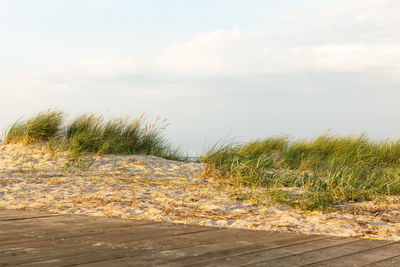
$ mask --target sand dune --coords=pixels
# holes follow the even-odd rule
[[[343,207],[344,212],[309,212],[294,210],[287,207],[266,202],[257,203],[242,197],[249,193],[249,189],[227,184],[222,185],[201,175],[205,167],[203,164],[172,161],[152,156],[136,155],[123,156],[107,155],[100,157],[93,155],[74,161],[69,158],[67,152],[49,153],[45,147],[37,146],[26,147],[19,145],[1,145],[0,150],[0,208],[19,209],[36,209],[59,213],[83,214],[94,216],[114,216],[133,219],[147,219],[161,221],[215,226],[313,234],[319,234],[335,236],[347,236],[394,240],[400,240],[400,208],[399,201],[393,197],[393,201],[353,203]],[[263,194],[262,190],[258,189],[252,194]]]

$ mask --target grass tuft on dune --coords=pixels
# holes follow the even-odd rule
[[[234,144],[230,143],[213,147],[201,160],[216,169],[222,177],[233,179],[236,183],[258,188],[266,188],[270,198],[289,205],[305,209],[326,209],[345,201],[353,201],[368,200],[379,195],[400,195],[400,142],[389,141],[373,142],[364,135],[345,137],[323,135],[317,138],[309,140],[291,141],[285,137],[274,137],[250,142],[243,144]],[[304,189],[302,194],[295,198],[282,188],[295,187]]]
[[[26,145],[31,144],[37,142],[46,142],[59,137],[62,130],[63,114],[62,112],[55,110],[49,110],[47,111],[41,112],[35,115],[26,120],[22,121],[20,120],[12,124],[8,130],[7,129],[6,136],[4,142],[5,144],[14,143],[22,143]]]
[[[65,148],[74,156],[80,156],[86,153],[107,154],[143,154],[152,155],[177,160],[183,160],[184,158],[179,150],[172,147],[165,139],[162,132],[167,126],[166,120],[157,119],[154,123],[146,123],[143,115],[138,118],[123,117],[107,119],[100,115],[85,113],[78,116],[67,122],[63,119],[66,117],[63,112],[55,110],[48,110],[39,113],[25,120],[20,120],[12,124],[6,131],[4,144],[19,143],[26,145],[37,143],[46,143],[52,147]]]

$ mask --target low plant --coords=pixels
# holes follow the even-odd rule
[[[201,159],[211,167],[219,171],[221,175],[230,177],[241,184],[269,189],[289,187],[299,187],[307,190],[296,200],[291,200],[296,207],[307,209],[325,209],[341,201],[355,201],[368,200],[379,195],[400,195],[400,143],[396,141],[373,142],[364,135],[358,136],[343,137],[323,135],[315,139],[307,140],[291,141],[286,137],[276,137],[258,140],[243,144],[226,144],[214,147]],[[287,204],[287,198],[281,196],[277,197],[272,194],[272,198]]]
[[[66,144],[73,155],[78,155],[89,152],[100,154],[148,154],[162,157],[170,159],[182,159],[179,150],[172,148],[165,140],[161,131],[165,129],[166,125],[166,120],[156,120],[153,124],[145,123],[143,115],[141,117],[132,119],[128,117],[114,118],[106,120],[101,116],[97,116],[94,114],[82,114],[70,122],[66,128]]]
[[[17,143],[30,144],[38,142],[47,142],[53,139],[60,137],[62,129],[63,113],[59,111],[55,110],[46,110],[48,111],[41,112],[33,116],[26,120],[20,120],[16,122],[11,125],[6,133],[6,136],[4,142],[6,144],[13,143]]]
[[[7,129],[4,144],[17,143],[21,143],[25,145],[36,143],[46,143],[50,150],[54,150],[67,149],[73,157],[78,157],[88,153],[105,154],[148,154],[176,160],[184,160],[184,158],[179,150],[172,147],[165,139],[163,135],[163,131],[167,125],[166,120],[157,120],[151,124],[146,122],[143,115],[138,118],[133,118],[125,117],[106,119],[100,115],[84,113],[74,118],[65,125],[64,120],[64,114],[56,110],[47,110],[25,120],[20,120],[14,123]]]

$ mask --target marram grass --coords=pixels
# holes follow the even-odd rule
[[[253,141],[245,144],[229,144],[213,147],[201,160],[220,172],[221,176],[229,177],[240,184],[260,188],[266,188],[266,192],[274,200],[305,209],[325,209],[344,201],[351,201],[367,200],[379,195],[400,195],[400,142],[393,141],[373,142],[364,135],[360,136],[340,137],[323,135],[315,139],[295,141],[291,141],[285,137],[276,137]],[[304,192],[300,197],[293,199],[279,188],[292,187],[302,188]]]
[[[26,145],[34,143],[47,143],[52,146],[54,145],[68,149],[73,156],[79,156],[86,153],[109,154],[146,154],[158,156],[170,159],[183,160],[184,158],[179,150],[172,147],[165,139],[163,135],[163,131],[167,125],[165,120],[157,120],[151,124],[146,122],[143,115],[138,118],[123,117],[107,119],[100,115],[84,113],[67,122],[64,121],[65,116],[62,112],[54,110],[48,110],[37,114],[26,120],[20,120],[12,124],[6,132],[4,143],[22,143]]]
[[[12,124],[6,133],[6,136],[4,142],[5,144],[12,143],[20,143],[29,144],[37,142],[43,142],[49,141],[55,138],[59,137],[62,129],[63,113],[55,110],[49,110],[37,114],[24,121],[18,121]]]
[[[202,157],[202,161],[207,164],[214,174],[218,173],[218,177],[232,179],[238,184],[265,190],[265,195],[270,199],[303,209],[328,209],[344,201],[355,201],[372,199],[376,196],[400,195],[400,141],[373,142],[364,135],[345,137],[323,135],[318,138],[292,141],[285,137],[273,137],[241,144],[228,143],[211,149]],[[100,115],[84,113],[66,122],[64,113],[56,110],[48,110],[39,113],[25,120],[20,120],[12,124],[6,131],[4,143],[21,143],[27,145],[35,143],[47,143],[51,147],[67,149],[74,156],[80,156],[87,153],[106,154],[148,154],[170,159],[183,160],[184,158],[179,150],[172,148],[162,134],[167,124],[165,120],[158,120],[148,124],[142,116],[138,118],[122,117],[107,119]],[[282,189],[291,187],[300,188],[302,193],[294,197],[289,191]]]

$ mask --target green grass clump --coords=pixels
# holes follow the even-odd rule
[[[80,156],[86,153],[109,154],[146,154],[158,156],[170,159],[180,160],[184,159],[179,150],[172,148],[170,144],[166,141],[162,133],[167,125],[165,120],[156,120],[153,124],[146,123],[143,115],[139,118],[132,119],[128,117],[122,118],[113,118],[106,120],[103,116],[94,114],[82,114],[74,118],[65,125],[63,112],[54,110],[50,110],[40,113],[26,120],[14,122],[6,132],[5,144],[16,143],[30,144],[47,142],[51,146],[57,144],[69,150],[73,156]]]
[[[149,154],[171,159],[181,159],[180,153],[177,149],[172,149],[162,136],[161,132],[166,126],[166,121],[157,120],[151,124],[145,123],[142,115],[140,118],[131,119],[127,117],[123,118],[113,118],[105,121],[104,117],[93,114],[82,114],[70,122],[66,128],[66,142],[70,151],[74,154],[77,155],[87,152],[91,152],[101,154]]]
[[[29,144],[39,142],[47,142],[55,138],[59,137],[62,130],[63,114],[62,112],[55,110],[47,110],[49,111],[41,112],[26,120],[16,122],[11,125],[6,134],[4,142],[5,144],[14,143],[20,143]]]
[[[307,209],[325,208],[341,201],[348,200],[356,201],[370,199],[377,195],[400,195],[400,142],[373,142],[364,135],[360,136],[342,137],[323,135],[315,139],[291,142],[287,137],[275,137],[237,145],[227,144],[212,149],[203,157],[202,161],[219,170],[222,175],[231,177],[237,182],[245,185],[275,189],[285,187],[302,187],[306,192],[298,200],[270,195],[274,199],[284,199],[299,207]]]

